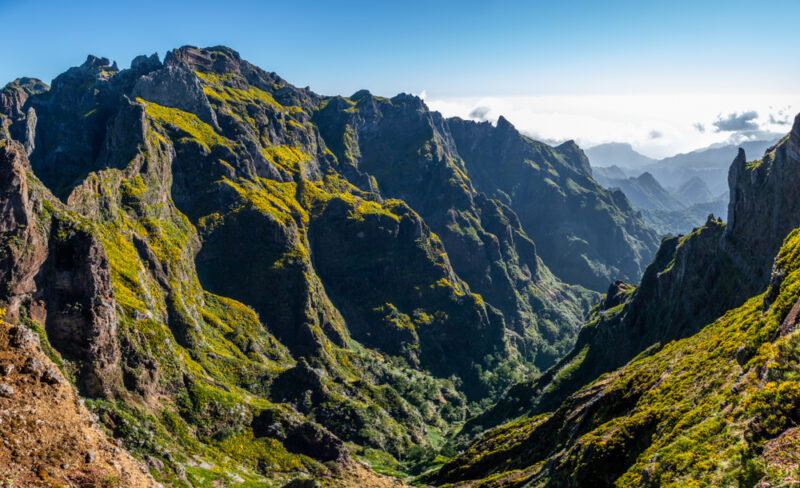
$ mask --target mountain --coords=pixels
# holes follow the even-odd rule
[[[584,328],[571,354],[540,378],[514,386],[497,405],[467,425],[466,431],[480,433],[481,426],[505,424],[481,435],[461,454],[428,478],[432,483],[474,487],[479,479],[496,486],[677,486],[692,483],[699,486],[776,486],[793,480],[798,447],[796,377],[800,274],[800,209],[797,197],[800,180],[800,114],[791,132],[759,160],[748,162],[742,149],[730,166],[730,220],[727,225],[713,218],[686,237],[665,239],[638,287],[615,282]]]
[[[691,178],[678,187],[675,192],[680,199],[690,205],[707,203],[715,200],[714,196],[704,181],[697,176]]]
[[[727,213],[727,199],[716,199],[711,195],[704,182],[698,178],[692,178],[674,193],[667,190],[648,172],[642,173],[639,177],[621,178],[606,177],[607,174],[617,174],[615,170],[607,171],[593,167],[593,173],[597,181],[608,189],[620,189],[639,212],[646,224],[662,236],[688,234],[695,228],[703,225],[709,214],[724,217]]]
[[[592,166],[592,174],[594,179],[603,185],[603,180],[618,179],[625,179],[629,177],[625,169],[615,165],[606,167]]]
[[[713,146],[665,158],[646,168],[650,172],[663,184],[668,187],[678,188],[685,184],[695,177],[703,181],[713,195],[721,195],[727,188],[727,178],[729,163],[736,155],[740,147],[748,154],[763,154],[767,149],[775,144],[777,140],[760,140],[758,141],[746,141],[736,145],[732,144],[719,146]]]
[[[558,277],[570,283],[576,283],[595,290],[603,289],[616,276],[635,276],[635,281],[657,247],[657,236],[643,221],[620,192],[607,191],[592,179],[588,160],[576,144],[570,140],[554,148],[523,136],[502,116],[494,127],[487,122],[479,123],[450,118],[449,126],[460,155],[476,188],[510,206],[517,214],[523,227],[536,242],[538,253]],[[605,232],[609,228],[614,228],[614,232]]]
[[[363,89],[349,97],[326,97],[298,87],[245,61],[227,47],[200,49],[188,46],[168,52],[163,64],[157,56],[138,56],[127,70],[96,56],[56,77],[51,86],[26,77],[10,83],[0,95],[0,302],[13,326],[38,332],[43,350],[85,400],[88,410],[162,483],[176,487],[244,483],[301,486],[312,478],[326,486],[400,486],[360,464],[363,459],[382,472],[403,473],[425,468],[424,455],[439,446],[446,431],[494,402],[508,386],[552,366],[571,348],[597,293],[615,278],[636,281],[658,246],[656,234],[646,226],[621,192],[605,190],[592,179],[587,157],[572,141],[554,148],[527,138],[502,118],[496,125],[444,118],[413,96],[377,97]]]
[[[677,210],[682,209],[686,206],[678,198],[662,187],[656,179],[649,173],[646,172],[636,177],[622,179],[606,178],[598,176],[596,178],[599,183],[609,189],[616,188],[620,189],[626,196],[632,205],[640,209],[655,210]]]
[[[672,236],[690,234],[695,228],[700,227],[707,221],[709,215],[713,215],[718,218],[724,220],[727,215],[728,201],[727,199],[719,199],[705,203],[699,203],[677,210],[654,210],[640,209],[643,218],[647,224],[662,236]]]
[[[640,169],[653,164],[658,161],[635,151],[630,144],[626,143],[612,142],[598,145],[586,149],[585,152],[590,161],[592,166],[612,166],[614,165],[629,169]]]

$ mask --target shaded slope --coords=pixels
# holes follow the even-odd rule
[[[448,123],[458,149],[476,188],[510,206],[517,214],[523,227],[536,243],[538,252],[556,275],[567,282],[578,283],[596,290],[603,290],[615,279],[636,281],[657,248],[657,235],[646,226],[621,193],[606,191],[592,179],[588,161],[582,151],[571,141],[554,148],[523,136],[502,117],[494,128],[491,124],[451,119]]]

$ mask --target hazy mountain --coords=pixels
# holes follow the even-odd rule
[[[675,210],[656,210],[640,209],[646,223],[662,236],[688,235],[694,229],[703,225],[710,214],[725,221],[727,217],[728,205],[728,199],[718,199],[710,202],[694,204],[688,207]]]
[[[675,195],[684,202],[690,205],[710,202],[714,200],[714,196],[704,181],[698,177],[695,176],[688,180],[675,190]]]
[[[602,144],[585,149],[586,154],[593,166],[618,166],[631,169],[641,169],[657,162],[657,160],[646,156],[635,151],[629,143],[611,142]]]
[[[760,158],[768,148],[776,143],[776,140],[749,141],[734,145],[713,146],[665,158],[646,168],[664,185],[670,187],[678,188],[694,178],[698,178],[704,182],[712,194],[719,195],[727,189],[727,180],[729,163],[735,157],[740,147],[752,158]]]
[[[626,170],[616,165],[604,167],[598,166],[592,166],[592,174],[594,179],[606,187],[605,182],[611,179],[624,179],[629,177],[630,170]]]
[[[636,177],[620,179],[595,176],[596,180],[605,187],[610,189],[615,188],[621,189],[626,196],[634,206],[640,209],[657,210],[678,210],[687,207],[682,201],[662,187],[656,179],[650,173],[646,172]]]

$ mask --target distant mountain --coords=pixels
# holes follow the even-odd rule
[[[728,198],[701,203],[697,203],[689,207],[677,210],[656,210],[640,209],[644,220],[651,227],[661,235],[685,235],[691,233],[694,228],[699,227],[705,222],[710,214],[723,219],[727,219],[727,214]]]
[[[630,144],[617,142],[610,142],[591,147],[584,151],[593,166],[610,166],[614,165],[634,169],[644,168],[657,162],[657,160],[646,156],[634,150]]]
[[[668,191],[654,178],[652,174],[646,172],[636,177],[620,179],[616,178],[606,178],[596,175],[595,179],[604,186],[609,189],[620,188],[632,204],[639,209],[658,210],[680,210],[687,206]]]
[[[741,147],[750,159],[759,159],[767,149],[775,144],[779,138],[774,139],[744,142],[740,144],[733,144],[717,147],[712,146],[687,153],[665,158],[645,169],[650,172],[665,186],[678,188],[693,178],[697,177],[705,183],[712,194],[719,195],[727,190],[727,180],[730,161],[737,156],[738,150]]]
[[[624,179],[630,176],[626,170],[615,165],[605,167],[593,166],[592,171],[593,178],[599,183],[604,184],[603,181],[607,181],[611,179]]]
[[[593,147],[585,151],[593,165],[592,172],[594,179],[607,188],[619,188],[636,208],[640,210],[646,223],[663,235],[675,235],[687,233],[704,222],[709,213],[722,217],[727,216],[726,203],[728,199],[727,186],[729,162],[737,156],[739,147],[743,149],[749,159],[759,158],[768,149],[776,143],[778,139],[744,142],[739,145],[715,145],[651,162],[637,170],[631,166],[631,161],[642,161],[646,157],[634,151],[629,144],[611,143]],[[631,172],[646,170],[639,177],[631,177]]]
[[[704,181],[698,177],[694,176],[678,187],[675,193],[682,201],[691,204],[695,204],[711,202],[715,199],[714,196]]]
[[[609,189],[620,189],[633,205],[640,211],[645,222],[662,236],[687,234],[704,223],[710,213],[724,219],[727,214],[728,193],[715,197],[702,179],[694,176],[673,192],[663,187],[651,173],[646,172],[636,177],[624,177],[624,170],[616,166],[593,168],[594,179]]]

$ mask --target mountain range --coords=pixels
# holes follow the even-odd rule
[[[2,295],[7,321],[39,333],[43,351],[75,385],[106,429],[149,464],[151,473],[164,484],[196,486],[214,478],[254,480],[349,476],[357,458],[392,465],[425,446],[434,447],[451,426],[491,404],[510,384],[554,364],[571,346],[599,290],[616,277],[635,280],[654,254],[659,241],[619,192],[606,191],[592,179],[587,158],[573,142],[554,147],[528,139],[503,118],[495,125],[443,118],[414,96],[376,97],[363,89],[349,97],[322,97],[251,65],[230,48],[170,50],[163,63],[155,56],[139,56],[125,71],[94,55],[56,78],[51,85],[21,77],[1,91],[3,171],[15,177],[3,179]]]
[[[702,179],[693,176],[673,192],[665,189],[650,172],[645,172],[637,177],[626,177],[624,171],[616,166],[593,168],[593,178],[608,189],[618,189],[624,193],[634,207],[639,210],[646,224],[663,236],[688,234],[695,228],[702,225],[710,214],[723,218],[727,216],[728,197],[714,197]]]
[[[800,115],[789,135],[751,162],[741,148],[729,164],[727,223],[711,216],[684,236],[660,238],[634,203],[659,202],[653,212],[676,212],[674,197],[649,172],[608,189],[595,180],[588,156],[572,141],[553,146],[525,137],[503,116],[495,124],[443,117],[413,94],[384,98],[363,89],[349,96],[321,96],[249,63],[228,47],[181,47],[165,55],[138,56],[127,70],[94,55],[47,83],[21,77],[0,90],[0,433],[0,482],[28,486],[276,487],[531,486],[779,486],[798,469],[786,452],[800,453],[800,390],[796,379],[800,233]],[[692,177],[677,190],[681,199],[705,198],[715,191]]]
[[[703,180],[712,196],[721,196],[727,189],[727,179],[729,163],[736,155],[740,147],[750,154],[763,154],[765,150],[776,143],[776,140],[744,141],[738,144],[722,143],[657,160],[638,153],[628,143],[608,143],[588,148],[585,152],[595,172],[604,175],[611,169],[612,173],[605,176],[617,178],[635,177],[645,172],[650,173],[664,186],[671,191],[677,191],[691,181]],[[712,200],[695,201],[691,203],[704,203]]]

